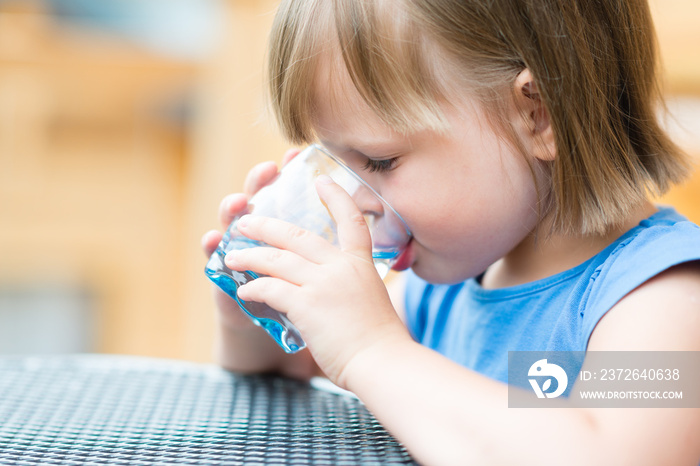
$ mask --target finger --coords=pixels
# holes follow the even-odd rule
[[[222,236],[220,232],[215,230],[211,230],[203,235],[201,240],[202,248],[204,252],[207,257],[211,256],[217,247],[221,240]]]
[[[272,182],[278,173],[278,168],[276,164],[270,160],[266,162],[263,162],[256,165],[249,171],[244,182],[244,192],[249,198],[263,187]]]
[[[316,188],[320,197],[337,223],[338,239],[341,250],[365,258],[372,255],[372,247],[371,236],[366,222],[360,210],[347,192],[338,185],[328,176],[322,175],[316,179]]]
[[[230,251],[225,258],[225,262],[226,266],[233,270],[240,271],[253,270],[256,274],[270,276],[281,279],[296,285],[301,285],[303,281],[309,277],[312,273],[311,269],[314,265],[298,255],[289,251],[270,247],[257,247]]]
[[[287,150],[283,156],[283,166],[287,164],[288,163],[301,152],[301,150],[296,148],[291,149]]]
[[[238,220],[237,229],[245,236],[251,239],[263,242],[276,248],[290,251],[312,263],[319,264],[325,262],[332,255],[337,253],[337,249],[330,243],[318,235],[290,223],[275,218],[252,215],[245,215]]]
[[[290,304],[294,302],[299,287],[283,280],[271,277],[262,277],[257,279],[250,281],[238,288],[237,293],[238,297],[243,301],[252,301],[265,304],[276,310],[286,313]]]
[[[219,209],[219,220],[224,227],[228,227],[235,217],[242,215],[247,213],[248,197],[242,193],[234,193],[236,194],[231,194],[225,197],[220,204]]]

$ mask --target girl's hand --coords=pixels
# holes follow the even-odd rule
[[[219,219],[224,229],[228,227],[234,218],[246,213],[249,199],[259,190],[273,181],[278,173],[277,165],[270,161],[261,163],[253,167],[247,175],[244,184],[243,193],[230,194],[221,201],[219,208]],[[226,327],[232,329],[251,329],[255,327],[253,323],[239,308],[236,302],[225,293],[217,285],[212,285],[212,290],[219,313],[221,323]],[[223,233],[217,230],[213,230],[203,234],[201,242],[203,251],[207,257],[211,256],[221,240]],[[290,149],[283,155],[283,164],[289,163],[300,151],[299,149]]]
[[[239,232],[252,239],[262,241],[276,248],[251,248],[229,252],[225,260],[227,266],[236,271],[253,270],[268,276],[256,279],[239,288],[238,295],[242,300],[261,302],[287,314],[300,331],[317,363],[330,379],[341,387],[347,387],[343,375],[350,362],[365,349],[401,338],[410,340],[410,336],[392,307],[387,290],[373,265],[370,233],[361,213],[349,195],[325,175],[317,180],[316,189],[337,223],[340,248],[335,247],[319,236],[286,222],[271,218],[251,216],[242,217],[238,224]]]

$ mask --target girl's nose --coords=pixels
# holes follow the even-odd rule
[[[384,214],[384,208],[381,202],[374,193],[372,193],[366,186],[361,186],[352,196],[355,203],[363,215],[366,217],[381,218]]]

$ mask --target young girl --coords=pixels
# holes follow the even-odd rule
[[[248,215],[237,224],[244,235],[280,248],[255,248],[228,254],[228,267],[270,275],[239,288],[240,299],[263,302],[286,313],[302,333],[309,350],[287,356],[243,315],[232,300],[217,291],[220,314],[220,360],[224,367],[241,371],[275,370],[297,377],[310,377],[320,370],[335,383],[354,392],[421,464],[697,464],[700,460],[700,415],[697,409],[519,409],[507,408],[507,351],[700,350],[700,229],[672,210],[655,206],[648,200],[685,176],[688,162],[659,127],[655,116],[661,98],[656,85],[654,36],[648,6],[642,0],[489,0],[284,0],[273,25],[269,64],[271,101],[284,134],[295,143],[318,141],[366,179],[403,216],[414,236],[396,268],[405,268],[405,300],[392,300],[372,264],[369,233],[357,205],[328,178],[319,178],[316,188],[339,225],[340,249],[292,225]],[[276,176],[276,165],[266,162],[250,172],[244,193],[223,200],[219,215],[224,225],[245,208],[247,197]],[[212,231],[203,237],[205,253],[210,254],[222,235]]]

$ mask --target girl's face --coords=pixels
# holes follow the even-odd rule
[[[538,222],[537,195],[531,171],[523,157],[491,128],[483,111],[474,99],[462,99],[462,104],[443,108],[451,127],[443,133],[426,130],[408,135],[399,134],[387,126],[368,106],[349,82],[333,79],[333,93],[327,85],[316,86],[314,122],[321,143],[345,162],[379,192],[405,220],[413,234],[413,239],[400,262],[413,269],[417,275],[432,283],[456,283],[482,273],[487,267],[513,250],[532,233]],[[318,84],[332,81],[317,79]]]

